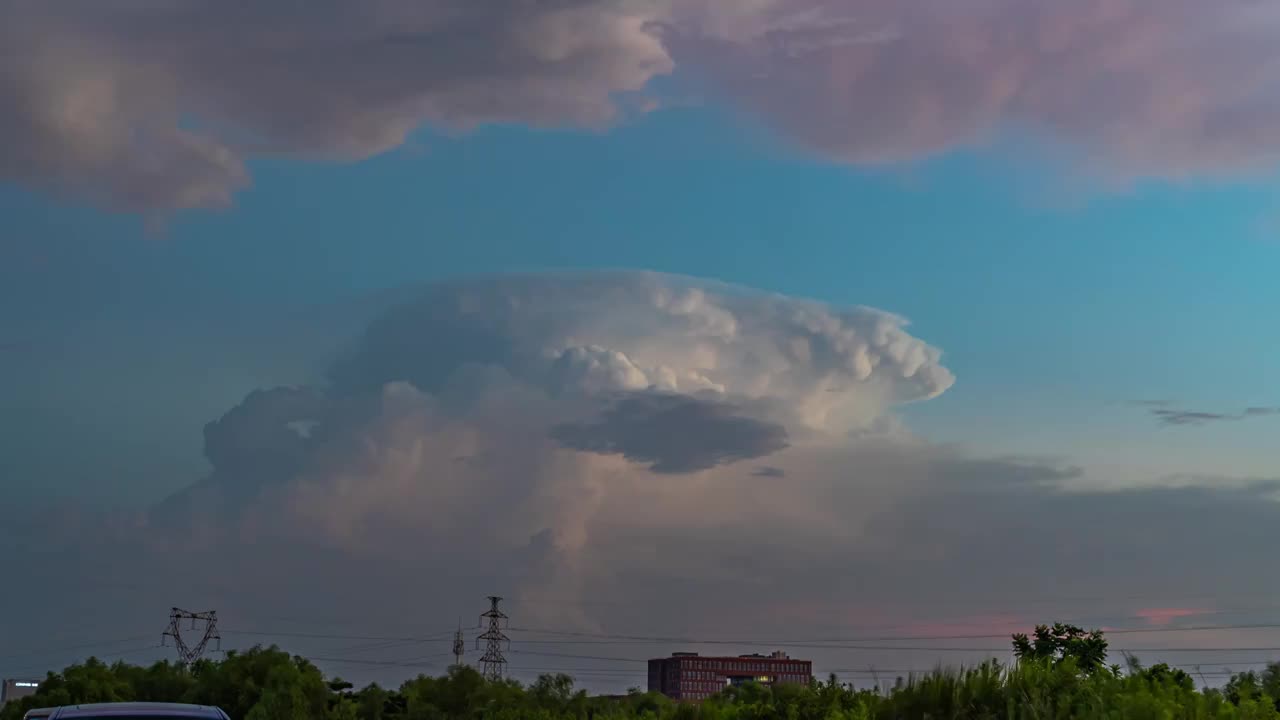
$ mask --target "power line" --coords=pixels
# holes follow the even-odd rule
[[[785,647],[837,647],[841,644],[861,643],[993,639],[1009,639],[1013,633],[999,633],[952,635],[894,635],[852,638],[814,639],[706,639],[672,636],[653,636],[599,633],[533,628],[511,627],[511,631],[562,636],[661,643],[715,645],[769,645]],[[1105,630],[1103,635],[1132,634],[1157,634],[1191,632],[1255,629],[1280,629],[1280,623],[1255,623],[1227,625],[1151,628],[1125,628]]]
[[[85,659],[86,661],[91,658],[100,660],[104,659],[121,657],[148,650],[157,649],[162,646],[152,645],[137,647],[110,653],[104,653],[100,654],[96,653]],[[40,667],[28,666],[28,668],[20,670],[10,670],[7,674],[18,675],[25,675],[38,672],[48,672],[48,667]]]
[[[675,636],[655,636],[597,633],[541,628],[509,627],[510,631],[575,638],[587,638],[588,640],[529,638],[520,640],[526,644],[666,644],[679,643],[713,645],[781,646],[823,648],[855,647],[854,643],[937,641],[979,639],[1008,639],[1012,633],[945,635],[887,635],[872,637],[825,639],[717,639]],[[344,640],[423,642],[435,640],[455,634],[456,630],[444,630],[420,636],[395,636],[296,632],[253,629],[226,629],[221,632],[229,635]],[[1103,631],[1105,635],[1124,634],[1153,634],[1224,630],[1261,629],[1280,629],[1280,624],[1260,623],[1169,628],[1122,628]],[[972,650],[976,651],[997,650],[1002,648],[971,648],[920,646],[873,646],[859,645],[868,649],[915,649],[949,651]]]
[[[41,657],[58,653],[127,643],[141,641],[154,636],[148,635],[127,638],[79,644],[54,648],[46,648],[39,650],[0,657],[0,661],[4,661],[34,657]]]
[[[839,644],[835,641],[829,642],[755,641],[741,640],[710,641],[695,639],[661,639],[641,641],[637,640],[543,640],[520,638],[521,645],[587,646],[591,645],[614,646],[641,646],[671,644],[677,642],[693,645],[707,644],[714,645],[740,645],[750,647],[776,646],[793,648],[826,649],[855,649],[885,651],[902,651],[917,650],[951,652],[996,652],[1009,650],[1011,646],[947,646]],[[1280,651],[1280,647],[1250,647],[1232,646],[1228,647],[1190,647],[1176,648],[1154,647],[1110,648],[1115,651],[1148,652],[1178,651],[1182,652],[1239,650]]]
[[[428,662],[435,658],[449,656],[448,651],[415,658],[381,660],[327,656],[312,656],[311,661],[339,664],[353,664],[384,667],[398,667],[420,669],[433,669],[439,667],[438,663]],[[608,678],[636,677],[638,673],[629,669],[601,667],[579,667],[547,666],[543,667],[511,666],[507,670],[522,673],[564,673],[578,676]],[[1207,677],[1229,677],[1239,673],[1231,667],[1253,668],[1270,666],[1274,661],[1234,658],[1198,664],[1171,664],[1170,667],[1181,669],[1199,669],[1198,674]],[[515,651],[527,655],[556,657],[632,663],[646,663],[645,659],[600,656]],[[871,669],[838,667],[815,669],[814,676],[832,673],[846,676],[867,677],[873,673]],[[927,674],[947,667],[939,665],[932,668],[876,668],[874,672],[902,675],[916,675]],[[159,647],[151,645],[98,655],[99,659],[122,656]],[[1206,666],[1221,668],[1221,670],[1205,670]]]
[[[814,678],[831,673],[841,675],[871,676],[875,674],[928,674],[936,671],[940,668],[880,668],[824,668],[813,671]],[[509,670],[515,672],[539,672],[543,673],[558,672],[588,675],[635,677],[636,672],[622,669],[571,667],[533,667],[509,666]],[[1228,676],[1238,673],[1229,669],[1230,665],[1224,665],[1222,670],[1206,670],[1202,674]],[[1233,663],[1232,665],[1254,667],[1270,664],[1260,661],[1248,663]],[[1185,665],[1169,666],[1180,669],[1192,669],[1205,666]]]
[[[847,674],[895,673],[927,674],[940,670],[956,670],[973,669],[973,665],[966,668],[949,668],[942,666],[928,669],[920,668],[909,669],[863,668],[824,668],[821,672],[815,671],[814,675],[830,673]],[[1209,671],[1211,672],[1226,672],[1233,675],[1229,668],[1233,666],[1246,666],[1253,667],[1271,665],[1271,661],[1244,661],[1242,662],[1232,662],[1201,664],[1180,664],[1168,665],[1168,667],[1176,669],[1191,669],[1203,667],[1221,667],[1223,671]]]
[[[517,650],[512,652],[515,654],[532,656],[595,660],[636,663],[647,663],[649,659],[623,658],[619,657],[586,655],[558,653],[549,653]]]
[[[341,648],[331,651],[325,651],[341,655],[349,653],[362,653],[399,648],[411,645],[423,644],[423,641],[417,640],[406,640],[402,641],[391,641],[357,645]]]
[[[353,658],[331,657],[312,657],[307,659],[311,661],[344,664],[360,664],[365,665],[422,668],[439,668],[438,663],[426,662],[431,659],[446,656],[452,653],[445,652],[414,658],[408,658],[400,660],[377,660]]]
[[[1010,654],[1009,646],[993,647],[944,645],[872,644],[877,641],[915,642],[997,638],[1008,639],[1010,634],[918,635],[895,635],[837,640],[814,640],[712,639],[616,634],[542,628],[512,628],[519,632],[554,636],[559,639],[521,639],[526,644],[637,646],[656,644],[723,645],[794,647],[833,652],[918,652],[941,653],[962,652]],[[351,654],[381,651],[440,639],[452,634],[457,638],[461,628],[418,636],[394,636],[276,631],[260,629],[227,630],[227,634],[302,638],[326,640],[363,640],[367,643],[312,657],[314,661],[392,667],[435,668],[439,665],[428,660],[452,654],[444,651],[420,658],[392,659],[354,658]],[[510,644],[503,631],[507,616],[498,609],[501,598],[490,598],[491,610],[480,617],[490,619],[489,629],[497,633],[493,638],[488,631],[476,639],[494,642],[495,646],[486,648],[486,655],[503,663],[497,668],[498,676],[506,669],[523,672],[552,672],[557,671],[635,676],[629,669],[608,667],[607,663],[644,664],[648,659],[583,653],[522,650],[513,652],[530,657],[576,659],[607,664],[594,668],[506,667],[503,644]],[[1280,624],[1250,623],[1184,627],[1124,628],[1103,631],[1105,635],[1164,635],[1193,632],[1272,629],[1280,628]],[[1145,653],[1277,653],[1280,647],[1215,646],[1211,647],[1146,647],[1112,648],[1112,652]],[[142,639],[135,637],[65,646],[8,657],[12,659],[121,644]],[[1255,667],[1269,665],[1269,660],[1240,658],[1199,663],[1199,667]],[[149,646],[104,654],[97,657],[114,657],[153,648]],[[858,674],[865,670],[837,669],[836,672]],[[218,638],[215,624],[210,640]],[[1197,667],[1177,663],[1176,668]],[[877,672],[897,672],[878,668]]]
[[[852,676],[856,679],[874,678],[881,674],[890,674],[902,676],[927,675],[940,670],[945,671],[949,668],[926,668],[824,668],[813,671],[814,679],[827,674],[836,674],[840,676]],[[533,667],[511,666],[509,671],[525,673],[561,673],[587,677],[617,677],[636,678],[637,672],[621,669],[570,667]],[[1271,663],[1262,661],[1221,664],[1222,670],[1201,670],[1198,674],[1211,677],[1232,677],[1240,672],[1230,669],[1232,665],[1243,667],[1267,666]],[[1193,669],[1205,666],[1187,665],[1173,665],[1169,667],[1180,669]],[[953,672],[964,668],[952,668]]]
[[[841,644],[797,643],[744,643],[727,643],[750,647],[775,647],[800,648],[824,650],[863,650],[883,652],[904,651],[955,652],[976,653],[983,652],[1006,653],[1012,652],[1011,646],[938,646]],[[1231,646],[1229,647],[1151,647],[1107,648],[1114,652],[1230,652],[1243,651],[1280,652],[1280,647],[1261,647]],[[666,644],[666,641],[639,643],[628,641],[598,641],[594,642],[556,641],[557,645],[633,645]],[[537,641],[521,640],[522,645],[535,644]],[[690,642],[689,645],[698,645],[700,642]]]
[[[422,636],[387,636],[289,632],[257,630],[228,629],[221,631],[229,635],[259,636],[333,640],[395,641],[416,642],[423,642],[440,639],[454,633],[453,629]]]
[[[620,670],[613,670],[593,668],[524,667],[508,667],[512,672],[535,673],[560,673],[586,676],[619,677],[635,678],[638,674],[634,671]]]

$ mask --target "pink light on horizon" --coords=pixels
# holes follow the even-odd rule
[[[1133,616],[1145,620],[1149,625],[1158,626],[1166,626],[1178,619],[1208,614],[1209,610],[1190,608],[1144,608],[1135,612]]]

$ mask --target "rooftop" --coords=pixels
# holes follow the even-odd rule
[[[58,709],[57,718],[98,718],[123,717],[134,718],[151,716],[167,718],[200,718],[212,720],[225,720],[227,715],[215,707],[184,704],[131,702],[129,703],[104,703],[67,706]]]
[[[717,655],[703,656],[696,652],[682,651],[671,652],[670,658],[686,658],[695,657],[705,659],[722,659],[726,660],[749,659],[772,660],[794,660],[788,654],[782,651],[776,651],[770,654],[753,653],[733,655]]]

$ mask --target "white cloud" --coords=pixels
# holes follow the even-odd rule
[[[361,345],[347,356],[333,374],[336,392],[371,388],[400,379],[433,393],[455,373],[470,365],[496,365],[525,383],[546,392],[576,396],[643,390],[709,394],[717,399],[748,405],[795,429],[838,435],[867,426],[896,404],[936,397],[955,381],[940,361],[940,351],[907,334],[903,318],[868,308],[833,308],[816,303],[650,273],[604,273],[588,275],[515,276],[477,286],[455,286],[432,290],[372,324]]]

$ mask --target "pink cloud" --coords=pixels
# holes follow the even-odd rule
[[[1013,615],[979,615],[949,620],[915,622],[896,628],[905,636],[925,637],[974,636],[1011,636],[1016,633],[1028,633],[1035,623]]]
[[[0,89],[15,100],[0,107],[0,178],[126,211],[145,213],[224,206],[251,183],[248,160],[259,155],[353,162],[404,146],[421,126],[459,132],[490,123],[600,129],[673,102],[647,100],[656,79],[674,73],[704,78],[707,92],[763,119],[784,136],[827,159],[857,164],[909,161],[1014,134],[1030,134],[1114,175],[1172,177],[1273,167],[1280,159],[1280,9],[1258,0],[757,0],[640,0],[630,3],[589,0],[550,4],[453,0],[337,0],[316,6],[253,6],[196,0],[168,7],[118,0],[91,3],[0,3],[0,43],[23,61],[0,70]]]
[[[790,0],[772,4],[773,27],[746,38],[715,38],[677,35],[672,42],[678,65],[704,74],[728,99],[756,113],[781,132],[823,156],[853,163],[880,163],[916,159],[959,147],[988,142],[1004,131],[1028,132],[1066,145],[1091,165],[1129,176],[1173,176],[1270,167],[1280,160],[1280,47],[1275,41],[1280,12],[1273,6],[1247,0],[1207,3],[1196,0],[982,0],[960,4],[907,0]],[[801,7],[807,11],[808,23],[787,22]]]
[[[1148,624],[1156,626],[1166,626],[1178,619],[1202,615],[1209,611],[1201,609],[1179,608],[1147,608],[1136,611],[1135,617],[1145,620]]]
[[[743,622],[756,623],[766,620],[777,623],[810,625],[822,623],[832,623],[846,633],[860,635],[941,638],[947,637],[1002,636],[1029,631],[1035,623],[1013,614],[982,614],[947,617],[931,613],[929,619],[920,619],[919,615],[903,608],[816,599],[792,598],[756,607],[751,611],[755,615],[740,618]]]

